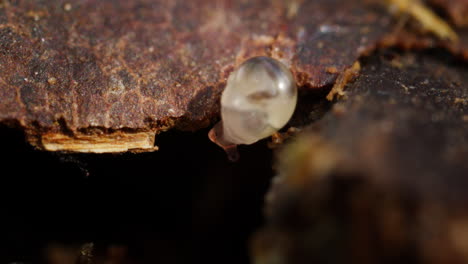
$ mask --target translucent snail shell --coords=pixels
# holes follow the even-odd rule
[[[210,131],[210,139],[219,145],[224,148],[241,144],[252,144],[259,140],[270,136],[284,126],[290,119],[295,109],[297,101],[297,88],[293,77],[289,69],[279,61],[268,57],[254,57],[244,62],[238,69],[231,73],[221,99],[221,113],[222,121]]]

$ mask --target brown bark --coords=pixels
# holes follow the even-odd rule
[[[323,118],[307,129],[279,155],[278,175],[267,197],[267,225],[256,237],[253,254],[259,263],[305,263],[466,263],[468,259],[466,232],[468,228],[466,210],[468,200],[466,195],[468,168],[468,84],[467,65],[443,51],[438,51],[438,55],[390,52],[386,51],[363,60],[361,74],[355,82],[347,86],[346,99],[337,103]]]
[[[36,1],[2,1],[0,7],[0,122],[14,123],[24,128],[30,141],[38,147],[50,150],[89,151],[93,152],[130,150],[134,149],[153,150],[152,139],[131,135],[137,133],[150,136],[171,128],[194,130],[209,125],[218,115],[218,101],[228,75],[239,63],[252,56],[265,55],[280,59],[292,69],[299,85],[306,89],[315,89],[331,86],[339,74],[351,66],[362,55],[373,49],[381,38],[392,29],[391,17],[384,6],[366,1],[323,0],[317,1],[215,1],[153,1],[147,0],[61,1]],[[96,141],[103,142],[111,147],[94,149]],[[115,141],[124,141],[125,148],[112,148]]]

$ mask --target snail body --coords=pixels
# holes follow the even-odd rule
[[[294,111],[297,100],[297,88],[293,76],[287,67],[280,62],[268,57],[254,57],[241,64],[238,69],[231,73],[221,99],[221,114],[222,120],[210,132],[210,139],[222,147],[226,150],[240,144],[251,144],[256,142],[273,134],[284,126],[290,119]]]

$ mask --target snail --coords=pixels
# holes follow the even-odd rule
[[[297,101],[297,89],[295,81],[291,72],[285,65],[274,59],[262,56],[248,59],[237,68],[228,78],[226,87],[221,96],[221,121],[213,127],[209,133],[209,139],[225,150],[230,160],[234,161],[238,159],[237,145],[244,144],[248,145],[270,136],[283,127],[290,119],[295,109]]]

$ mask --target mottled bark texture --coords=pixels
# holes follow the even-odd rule
[[[309,127],[279,154],[278,174],[268,195],[266,208],[267,224],[255,237],[252,251],[256,263],[426,263],[466,263],[468,259],[468,216],[466,210],[468,203],[466,192],[468,185],[468,65],[447,53],[440,51],[420,54],[385,51],[363,60],[361,73],[357,80],[347,87],[346,99],[339,102],[319,121]]]
[[[64,150],[92,152],[111,152],[132,149],[154,150],[154,134],[174,127],[191,130],[209,125],[212,120],[218,118],[220,94],[224,87],[227,75],[240,63],[251,56],[266,55],[279,59],[291,68],[299,85],[306,89],[315,89],[332,85],[339,74],[349,67],[361,56],[375,47],[382,36],[390,32],[393,25],[386,7],[372,1],[323,0],[313,1],[271,1],[267,0],[241,1],[85,0],[75,1],[51,0],[3,0],[0,4],[0,122],[18,125],[24,128],[30,141],[37,146],[49,150]],[[125,143],[116,146],[117,140]]]

